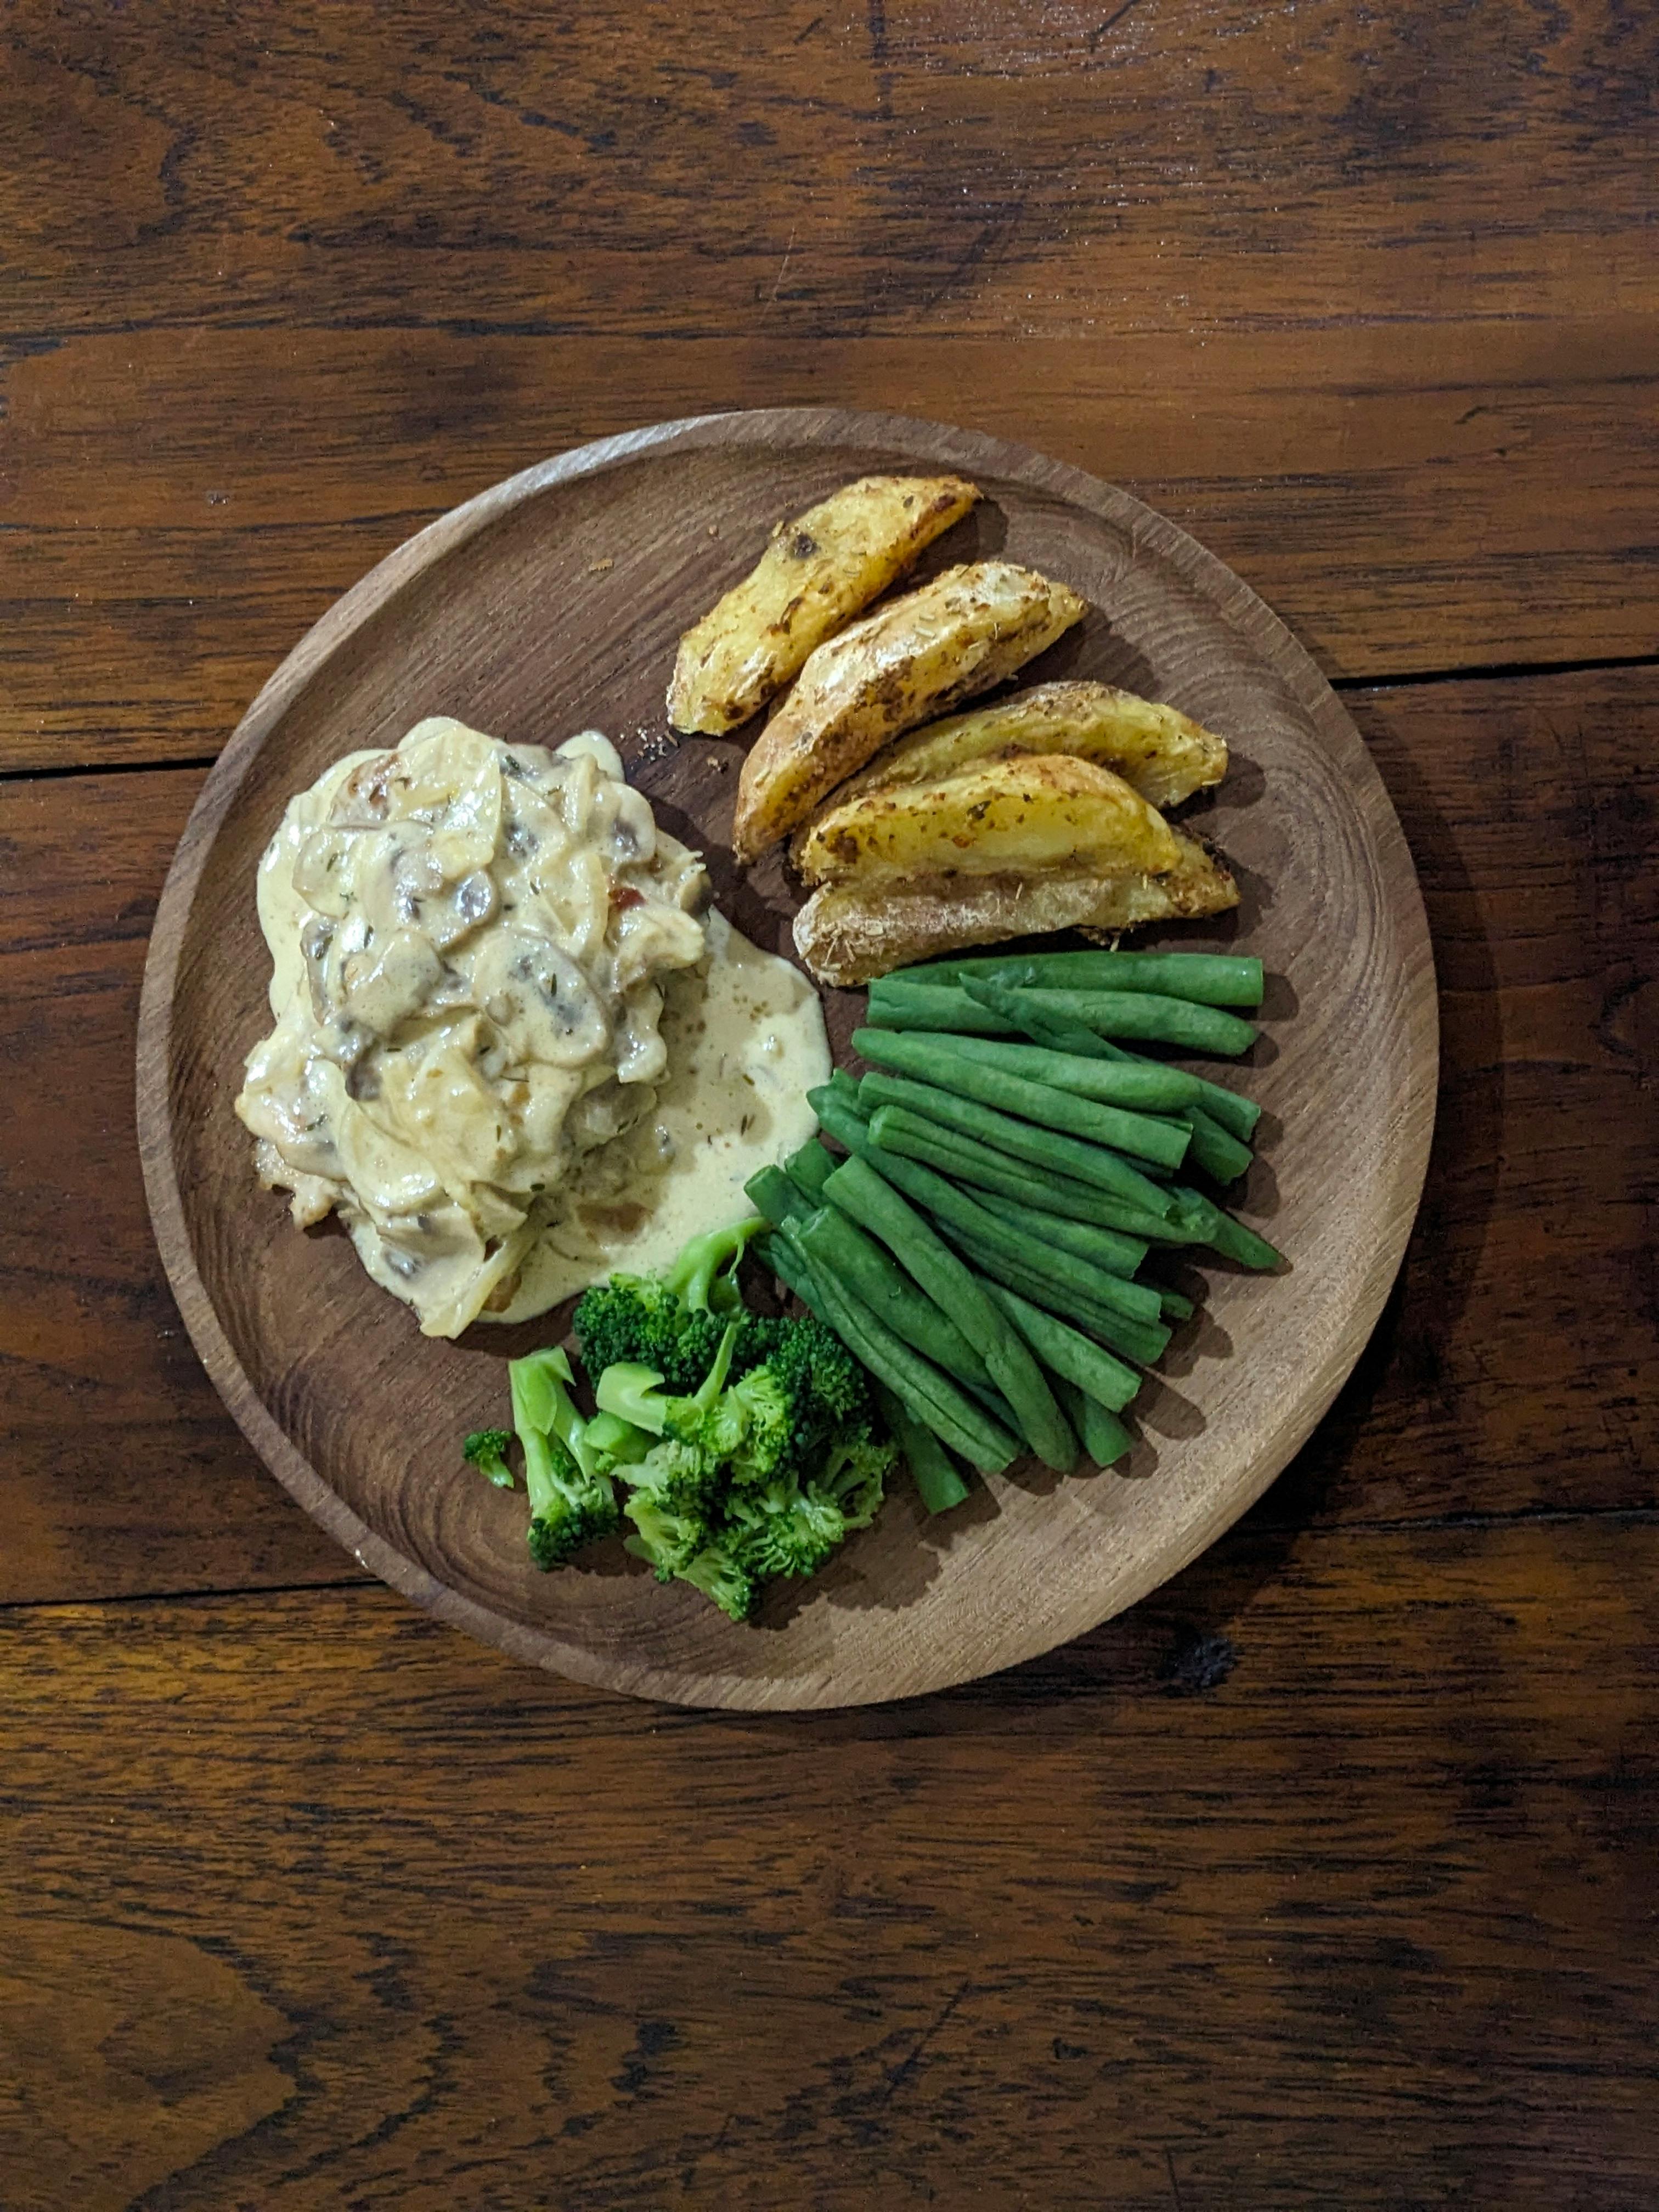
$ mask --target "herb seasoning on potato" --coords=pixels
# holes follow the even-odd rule
[[[780,524],[757,568],[682,637],[668,696],[669,719],[677,731],[722,735],[747,720],[799,671],[815,648],[859,614],[905,572],[930,543],[970,510],[981,495],[976,487],[961,478],[872,476],[849,484],[797,518]]]
[[[1087,604],[1067,586],[1009,562],[988,561],[949,569],[918,590],[894,600],[817,648],[743,764],[732,842],[738,859],[748,863],[802,823],[818,801],[890,741],[961,702],[1006,680],[1083,617]]]

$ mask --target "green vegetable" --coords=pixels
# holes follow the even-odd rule
[[[1037,1044],[1082,1058],[1105,1060],[1115,1065],[1166,1070],[1164,1063],[1149,1060],[1112,1043],[1084,1024],[1056,1011],[1042,992],[1018,989],[971,977],[964,982],[963,994],[986,1019],[995,1018],[1009,1030],[1021,1030]],[[1248,1142],[1261,1112],[1253,1102],[1206,1079],[1194,1077],[1199,1087],[1198,1103],[1235,1137]]]
[[[929,1359],[975,1389],[994,1389],[985,1361],[957,1325],[889,1255],[884,1249],[842,1213],[832,1208],[814,1217],[812,1235],[799,1232],[816,1273],[825,1267],[899,1336]]]
[[[1104,1104],[1145,1114],[1180,1115],[1200,1101],[1204,1089],[1200,1079],[1171,1065],[1125,1056],[1113,1058],[1082,1053],[1072,1046],[1054,1049],[1033,1043],[995,1038],[925,1032],[910,1033],[912,1042],[935,1042],[957,1058],[969,1060],[1008,1074],[1076,1093]],[[1073,1025],[1092,1047],[1102,1047],[1106,1042],[1080,1025]]]
[[[514,1426],[523,1454],[530,1514],[528,1543],[532,1561],[544,1570],[562,1563],[583,1545],[613,1533],[619,1523],[616,1498],[609,1475],[586,1435],[587,1425],[568,1393],[573,1376],[568,1357],[556,1346],[508,1363],[508,1377]]]
[[[1063,1176],[1045,1174],[1025,1161],[931,1121],[903,1108],[882,1107],[872,1117],[867,1130],[880,1151],[920,1160],[958,1181],[998,1194],[1010,1201],[1113,1230],[1143,1241],[1183,1243],[1196,1241],[1182,1230],[1170,1230],[1164,1220],[1116,1199],[1100,1188]]]
[[[750,1177],[744,1186],[745,1193],[759,1215],[774,1226],[804,1216],[812,1210],[813,1202],[785,1170],[770,1164]]]
[[[672,1392],[690,1393],[697,1388],[719,1351],[726,1320],[742,1310],[735,1279],[735,1267],[747,1243],[764,1225],[757,1217],[696,1238],[686,1246],[672,1268],[651,1277],[617,1273],[584,1291],[574,1310],[574,1324],[584,1364],[592,1373],[624,1361],[654,1368]],[[750,1346],[741,1336],[735,1361],[738,1368],[750,1363]]]
[[[1158,1292],[1104,1269],[1072,1250],[1049,1245],[1014,1222],[988,1212],[967,1192],[926,1165],[899,1158],[877,1162],[880,1174],[915,1206],[941,1224],[971,1233],[981,1248],[1003,1254],[1016,1264],[1051,1279],[1057,1291],[1074,1295],[1141,1322],[1156,1322],[1159,1310]],[[834,1197],[836,1186],[832,1177],[826,1194]]]
[[[1034,1353],[1055,1374],[1071,1382],[1103,1407],[1115,1412],[1130,1403],[1139,1390],[1141,1376],[1133,1369],[1064,1321],[1047,1312],[1006,1286],[993,1284],[990,1292],[1023,1334]]]
[[[462,1447],[463,1459],[485,1474],[497,1487],[514,1488],[514,1479],[504,1456],[512,1441],[512,1431],[503,1429],[488,1429],[472,1432],[465,1437]]]
[[[878,1383],[876,1395],[882,1414],[908,1468],[924,1506],[930,1514],[942,1513],[965,1501],[970,1492],[939,1437],[926,1424],[914,1417],[896,1393]]]
[[[878,1510],[897,1446],[877,1428],[866,1368],[823,1321],[757,1316],[744,1309],[732,1276],[738,1255],[765,1224],[757,1218],[696,1240],[672,1268],[653,1277],[617,1277],[586,1294],[578,1315],[588,1343],[620,1348],[595,1376],[596,1416],[586,1421],[569,1393],[574,1374],[565,1352],[555,1346],[509,1364],[509,1381],[531,1509],[529,1549],[537,1565],[550,1568],[628,1519],[628,1548],[650,1562],[660,1577],[688,1580],[736,1620],[750,1618],[769,1576],[811,1573],[852,1529],[866,1525]],[[465,1455],[494,1480],[507,1480],[504,1431],[479,1431],[466,1440]],[[776,1170],[768,1194],[794,1204],[795,1187]]]
[[[1011,1036],[1018,1035],[1021,1024],[991,1010],[965,988],[948,985],[920,983],[890,975],[871,983],[866,1001],[869,1024],[901,1031],[932,1031]]]
[[[814,1205],[819,1201],[823,1183],[836,1163],[821,1142],[815,1138],[790,1156],[784,1167],[789,1178]],[[830,1088],[856,1102],[857,1085],[849,1076],[844,1091],[833,1083]],[[836,1070],[837,1076],[845,1072]]]
[[[1145,992],[1045,990],[1040,994],[1046,1004],[1109,1038],[1158,1042],[1189,1052],[1235,1057],[1251,1048],[1258,1034],[1252,1024],[1224,1011],[1186,1000]]]
[[[1034,994],[1045,1012],[1083,1024],[1104,1036],[1164,1042],[1188,1051],[1234,1057],[1249,1048],[1257,1034],[1252,1024],[1219,1009],[1150,992],[1042,989]],[[883,978],[870,987],[867,1017],[872,1024],[891,1030],[944,1031],[994,1036],[1015,1035],[1023,1025],[992,1011],[969,987]]]
[[[1089,1222],[1065,1217],[988,1190],[977,1192],[977,1202],[988,1212],[1010,1224],[1023,1226],[1028,1235],[1042,1243],[1068,1249],[1115,1276],[1133,1277],[1146,1258],[1147,1243]]]
[[[1147,1365],[1154,1364],[1167,1348],[1170,1332],[1161,1320],[1150,1322],[1131,1317],[1069,1287],[1057,1288],[1049,1272],[1012,1257],[1005,1250],[985,1243],[971,1231],[950,1224],[941,1224],[942,1232],[983,1275],[1008,1285],[1045,1309],[1057,1312],[1079,1327],[1085,1328],[1125,1357]]]
[[[1182,1186],[1172,1186],[1170,1194],[1178,1218],[1192,1231],[1191,1242],[1206,1244],[1246,1267],[1261,1272],[1284,1265],[1284,1255],[1264,1239],[1224,1212],[1200,1193]]]
[[[637,1362],[618,1362],[602,1370],[594,1385],[595,1400],[599,1410],[657,1437],[667,1435],[682,1443],[702,1445],[720,1457],[724,1439],[712,1434],[710,1417],[723,1392],[738,1332],[738,1323],[728,1323],[713,1364],[695,1394],[685,1395],[664,1393],[660,1372]]]
[[[836,1170],[825,1185],[826,1196],[892,1249],[896,1258],[981,1351],[992,1378],[1006,1399],[1029,1444],[1044,1463],[1063,1473],[1075,1462],[1076,1443],[1037,1366],[1017,1334],[1011,1330],[963,1263],[915,1209],[867,1161],[854,1157]]]
[[[1087,990],[1137,990],[1152,992],[1218,1006],[1260,1006],[1264,993],[1262,963],[1255,957],[1094,950],[1024,955],[992,955],[951,958],[894,972],[896,980],[914,983],[959,984],[970,976],[1001,979],[1017,972],[1021,984]]]
[[[1083,1440],[1085,1453],[1097,1468],[1104,1469],[1127,1455],[1133,1448],[1134,1437],[1117,1415],[1073,1383],[1061,1377],[1056,1389]]]
[[[1197,1167],[1223,1183],[1235,1181],[1248,1172],[1254,1158],[1249,1148],[1217,1121],[1205,1108],[1194,1106],[1186,1109],[1181,1118],[1186,1121],[1193,1135],[1187,1164]]]
[[[886,1105],[903,1106],[936,1123],[984,1142],[1050,1172],[1092,1184],[1160,1218],[1169,1216],[1172,1205],[1164,1190],[1113,1151],[1095,1143],[1033,1124],[930,1085],[876,1070],[861,1079],[860,1099],[872,1109]]]
[[[1000,1111],[1146,1159],[1169,1170],[1180,1166],[1191,1140],[1186,1126],[1115,1107],[1042,1081],[1035,1081],[956,1051],[957,1039],[946,1036],[896,1033],[866,1028],[854,1033],[853,1047],[876,1066],[921,1080]]]
[[[900,1395],[914,1414],[983,1472],[998,1472],[1018,1455],[1018,1442],[978,1407],[957,1385],[896,1335],[826,1270],[815,1267],[793,1230],[784,1230],[773,1239],[811,1285],[815,1306],[843,1343],[876,1379]]]

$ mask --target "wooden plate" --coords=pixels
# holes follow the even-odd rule
[[[443,1619],[521,1657],[615,1689],[696,1705],[805,1708],[886,1699],[956,1683],[1041,1653],[1133,1603],[1192,1559],[1256,1498],[1304,1442],[1358,1356],[1397,1268],[1419,1195],[1431,1138],[1437,1061],[1436,996],[1425,914],[1401,830],[1356,730],[1310,660],[1259,599],[1190,538],[1121,491],[1015,445],[901,417],[791,409],[700,418],[599,442],[526,471],[448,514],[392,555],[326,614],[267,684],[208,779],[167,877],[149,956],[138,1038],[138,1108],[146,1186],[161,1251],[191,1336],[236,1421],[282,1483],[364,1565]],[[1094,675],[1177,705],[1229,737],[1234,765],[1219,794],[1186,811],[1230,855],[1245,896],[1223,928],[1166,932],[1169,944],[1249,947],[1273,977],[1248,1085],[1267,1110],[1242,1210],[1291,1256],[1287,1275],[1251,1279],[1214,1266],[1204,1319],[1181,1334],[1136,1412],[1144,1438],[1123,1474],[1012,1474],[933,1524],[907,1489],[811,1583],[773,1588],[757,1625],[737,1628],[684,1586],[661,1587],[618,1546],[550,1577],[527,1565],[523,1495],[497,1492],[460,1464],[460,1436],[501,1414],[504,1357],[547,1333],[476,1328],[458,1345],[422,1339],[408,1311],[370,1283],[337,1227],[301,1234],[252,1177],[250,1140],[231,1112],[245,1053],[265,1029],[269,963],[254,914],[254,868],[289,797],[349,747],[393,744],[421,715],[450,712],[505,739],[552,743],[591,725],[614,737],[667,829],[706,847],[720,903],[756,939],[787,952],[791,899],[775,862],[744,880],[726,851],[740,746],[669,736],[662,704],[678,634],[752,562],[771,524],[861,471],[917,467],[963,471],[986,490],[985,505],[933,550],[929,566],[1004,550],[1073,585],[1097,610],[1027,676]],[[841,994],[829,1010],[841,1050],[860,1002]]]

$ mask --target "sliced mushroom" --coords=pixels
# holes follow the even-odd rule
[[[610,1024],[599,1000],[577,963],[551,940],[519,930],[501,929],[480,946],[474,966],[473,989],[507,1040],[516,1062],[538,1061],[561,1068],[580,1066],[605,1054],[610,1041]]]

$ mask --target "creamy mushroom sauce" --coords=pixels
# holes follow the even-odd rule
[[[270,995],[276,1028],[250,1054],[236,1112],[256,1138],[256,1170],[266,1187],[290,1191],[293,1219],[306,1226],[337,1210],[369,1274],[416,1309],[425,1334],[453,1337],[475,1319],[526,1319],[616,1265],[654,1266],[694,1231],[743,1212],[742,1182],[805,1139],[817,1124],[804,1096],[830,1066],[817,994],[793,967],[746,943],[718,914],[698,919],[708,890],[700,859],[660,830],[604,737],[586,732],[556,749],[506,744],[444,717],[419,723],[394,750],[351,754],[293,799],[258,870],[258,914],[274,963]]]

